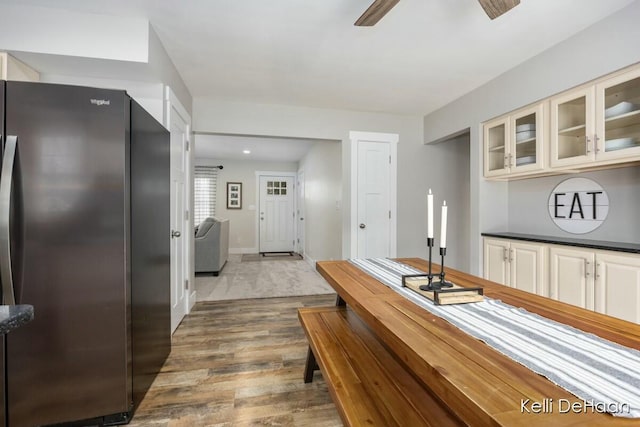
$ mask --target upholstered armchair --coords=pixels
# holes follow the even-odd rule
[[[207,272],[212,273],[217,277],[228,259],[229,231],[229,220],[210,217],[204,220],[197,228],[195,239],[195,273]]]

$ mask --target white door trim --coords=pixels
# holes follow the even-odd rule
[[[186,109],[169,86],[166,86],[165,97],[165,125],[169,130],[170,124],[170,115],[172,107],[176,111],[190,127],[191,125],[191,118],[189,114]]]
[[[298,169],[296,176],[296,185],[297,185],[295,193],[296,197],[295,205],[296,219],[295,223],[296,223],[295,231],[296,235],[296,249],[301,256],[305,257],[305,237],[304,215],[305,215],[304,208],[304,198],[306,198],[306,192],[301,199],[300,196],[300,191],[305,189],[305,174],[304,169]],[[298,240],[302,237],[302,241]],[[300,179],[301,175],[303,179]],[[303,217],[303,220],[299,219]]]
[[[358,189],[357,185],[358,171],[358,142],[362,140],[374,142],[388,143],[390,146],[391,163],[390,170],[390,187],[389,199],[391,215],[390,234],[390,257],[397,257],[397,145],[399,141],[399,134],[352,131],[349,132],[351,158],[350,190],[350,257],[353,258],[357,257],[358,240],[357,232],[358,222],[357,214],[358,202]]]
[[[268,171],[255,171],[256,180],[255,189],[255,204],[256,208],[255,213],[255,252],[257,253],[260,249],[260,239],[259,235],[260,227],[259,220],[260,198],[260,176],[282,176],[293,177],[294,185],[296,185],[297,172]],[[297,236],[297,215],[294,219],[294,231],[293,229],[294,236]],[[294,204],[293,209],[295,214],[297,207],[297,198],[294,196],[293,201]],[[294,192],[298,189],[294,187]]]

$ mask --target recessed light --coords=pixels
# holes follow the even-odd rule
[[[242,153],[246,154],[250,154],[251,152],[251,151],[246,149],[242,151],[244,152]]]

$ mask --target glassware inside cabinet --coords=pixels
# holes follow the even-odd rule
[[[640,77],[606,88],[604,92],[604,132],[605,130],[604,152],[623,150],[640,146]]]
[[[535,112],[530,114],[516,119],[515,124],[515,167],[536,163],[536,157],[537,153],[536,148],[537,141],[536,128],[536,116]]]

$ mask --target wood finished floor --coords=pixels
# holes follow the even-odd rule
[[[335,295],[310,296],[197,303],[190,315],[185,318],[173,336],[172,350],[164,366],[133,417],[130,426],[230,426],[256,425],[279,426],[343,426],[320,372],[315,372],[313,383],[303,384],[303,373],[308,344],[297,317],[297,308],[335,304]]]

